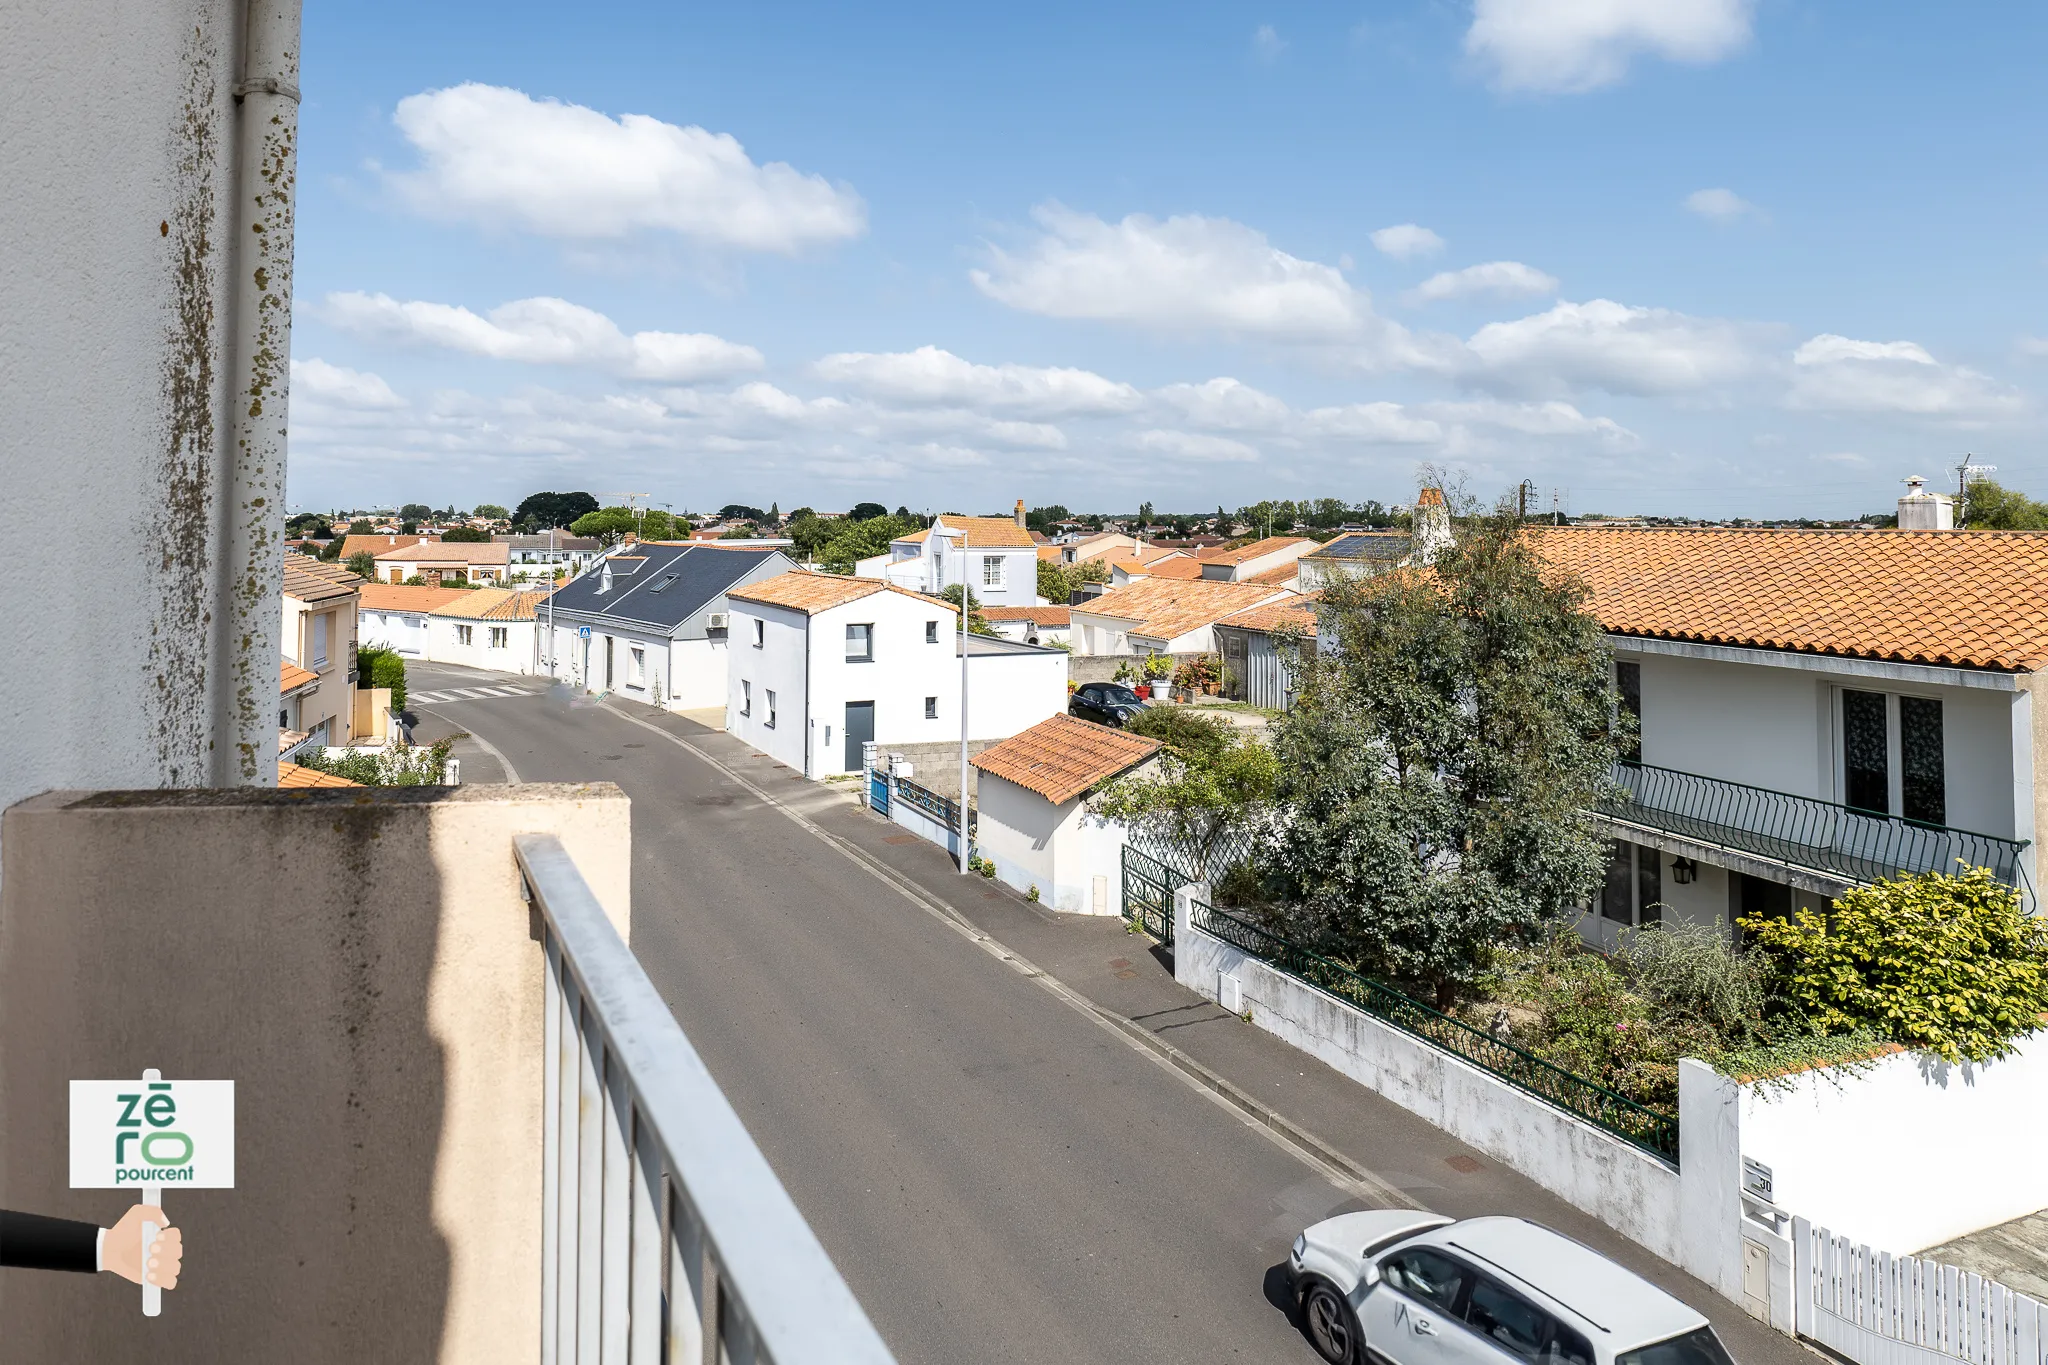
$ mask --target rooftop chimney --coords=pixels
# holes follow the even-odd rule
[[[1016,501],[1014,513],[1015,524],[1021,528],[1026,526],[1026,513],[1024,500],[1020,498]]]
[[[1897,500],[1897,525],[1900,530],[1953,530],[1953,499],[1947,495],[1926,491],[1924,478],[1916,475],[1906,478],[1907,493]]]
[[[1444,550],[1451,546],[1452,538],[1449,513],[1442,491],[1433,487],[1420,489],[1412,515],[1412,539],[1411,560],[1418,564],[1430,564]]]

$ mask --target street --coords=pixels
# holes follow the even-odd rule
[[[1811,1359],[1687,1277],[1430,1126],[1179,987],[1160,957],[1115,921],[1056,915],[977,878],[961,878],[938,851],[860,809],[847,786],[811,784],[720,734],[628,702],[574,698],[539,679],[512,679],[410,662],[420,741],[461,730],[464,782],[615,780],[633,800],[633,948],[900,1361],[1307,1362],[1315,1357],[1284,1309],[1277,1270],[1300,1227],[1333,1212],[1399,1199],[1457,1216],[1513,1212],[1545,1222],[1623,1261],[1707,1313],[1744,1365]],[[1276,1138],[1103,1016],[1132,1022],[1300,1130],[1303,1142]],[[1318,1143],[1350,1166],[1318,1159]]]

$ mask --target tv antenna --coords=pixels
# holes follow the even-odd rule
[[[1958,478],[1957,509],[1956,524],[1962,525],[1967,523],[1969,485],[1986,479],[1989,474],[1997,472],[1997,465],[1975,463],[1972,455],[1966,454],[1955,468]]]

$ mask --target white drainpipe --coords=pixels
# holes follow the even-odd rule
[[[300,0],[248,0],[244,15],[240,72],[232,91],[236,98],[234,208],[228,216],[230,281],[228,358],[232,383],[220,543],[224,549],[220,583],[224,596],[215,633],[219,707],[213,763],[216,785],[275,785],[277,733],[270,721],[274,701],[281,621],[278,607],[289,382],[300,32]]]

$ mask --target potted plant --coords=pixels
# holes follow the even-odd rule
[[[1218,689],[1218,670],[1216,656],[1209,654],[1203,654],[1186,659],[1175,668],[1173,678],[1174,688],[1193,694],[1214,695]]]
[[[1149,693],[1154,700],[1170,701],[1172,697],[1172,685],[1170,681],[1172,662],[1164,655],[1152,654],[1144,662],[1144,675],[1150,684]]]

